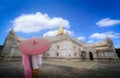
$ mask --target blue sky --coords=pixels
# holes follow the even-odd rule
[[[115,47],[120,47],[120,9],[119,11],[120,5],[120,1],[118,0],[0,0],[0,36],[0,45],[2,45],[8,33],[8,30],[12,28],[13,28],[18,36],[25,38],[38,37],[42,37],[46,35],[48,35],[52,36],[56,35],[60,22],[62,22],[63,27],[67,32],[68,30],[69,34],[75,38],[78,38],[80,42],[84,39],[86,43],[93,43],[97,42],[102,41],[104,40],[106,36],[108,36],[113,40]]]

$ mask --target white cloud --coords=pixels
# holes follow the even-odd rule
[[[58,31],[59,30],[53,30],[49,31],[43,34],[43,37],[47,36],[51,36],[52,37],[57,35]],[[72,36],[74,33],[73,31],[67,30],[65,29],[64,31],[65,33],[68,32],[68,34]]]
[[[120,24],[120,20],[115,20],[108,18],[104,18],[106,19],[103,19],[97,22],[96,25],[97,25],[101,27],[114,26],[112,25]]]
[[[93,43],[94,41],[93,40],[89,40],[88,43]]]
[[[49,31],[43,34],[43,37],[48,36],[56,36],[58,31],[59,30],[53,30]]]
[[[116,48],[120,48],[120,44],[116,44],[115,47]],[[119,43],[120,43],[120,42],[119,41]]]
[[[13,25],[12,23],[13,27],[13,28],[16,32],[20,32],[29,33],[36,32],[47,29],[54,29],[58,27],[59,27],[61,21],[64,28],[69,28],[70,26],[69,21],[64,19],[61,17],[56,17],[50,18],[47,14],[43,14],[39,12],[38,12],[34,14],[24,14],[16,18],[12,21]]]
[[[77,37],[78,40],[85,40],[85,37],[81,36]]]
[[[103,39],[107,38],[105,37],[107,36],[111,38],[120,38],[120,33],[110,32],[107,32],[103,33],[95,33],[90,36],[90,38]]]

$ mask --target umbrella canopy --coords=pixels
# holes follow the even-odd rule
[[[19,46],[20,51],[23,53],[27,54],[28,55],[32,55],[41,54],[45,52],[49,49],[51,44],[50,43],[49,41],[44,38],[33,38],[26,40],[22,42]]]

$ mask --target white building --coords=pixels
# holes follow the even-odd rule
[[[101,42],[93,44],[85,44],[85,42],[79,43],[80,42],[76,39],[73,39],[68,33],[68,32],[65,33],[61,25],[56,36],[52,38],[51,38],[48,36],[44,37],[47,39],[52,43],[50,50],[43,54],[43,58],[49,60],[59,60],[64,61],[71,60],[75,61],[75,60],[79,61],[77,60],[117,60],[118,58],[117,53],[116,55],[115,49],[113,43],[111,39],[107,37],[103,42]],[[18,48],[18,45],[23,41],[25,40],[21,38],[16,35],[13,30],[11,30],[6,38],[3,46],[3,50],[0,54],[2,56],[6,58],[19,57],[21,57],[21,54]]]
[[[43,56],[45,59],[54,60],[114,60],[118,59],[118,57],[115,51],[115,48],[114,48],[112,40],[109,38],[108,37],[102,42],[94,44],[85,44],[84,42],[80,43],[79,42],[77,39],[73,39],[72,36],[71,38],[67,32],[65,33],[61,25],[60,27],[57,34],[54,38],[51,38],[47,36],[46,37],[52,44],[50,50],[43,54]]]

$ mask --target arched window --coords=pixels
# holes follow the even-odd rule
[[[82,59],[86,59],[86,52],[82,51],[84,52],[81,52],[81,57]]]
[[[58,44],[57,49],[59,49],[60,48]]]
[[[77,53],[74,53],[74,56],[77,56]]]
[[[59,53],[55,54],[58,56],[59,56]]]
[[[49,53],[47,53],[47,56],[49,56]]]

